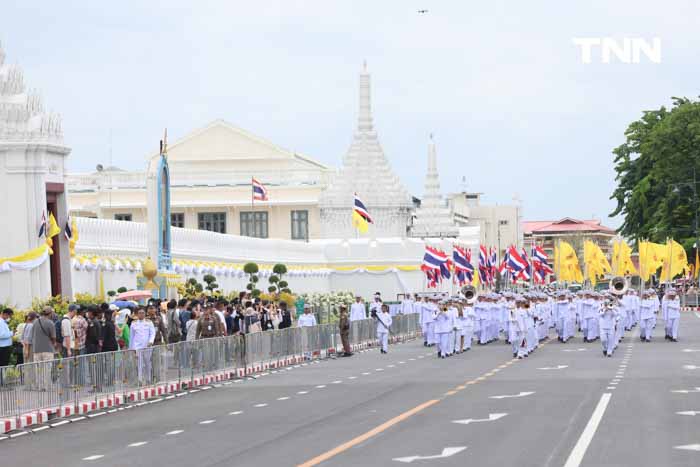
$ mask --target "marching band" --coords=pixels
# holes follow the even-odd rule
[[[601,341],[603,356],[611,357],[626,333],[638,325],[641,342],[651,342],[658,315],[664,321],[666,339],[677,343],[680,317],[680,301],[677,291],[669,288],[661,301],[653,288],[640,293],[627,287],[623,280],[622,284],[611,280],[611,287],[607,292],[557,290],[527,291],[520,293],[506,291],[501,293],[489,292],[478,295],[473,287],[465,287],[456,297],[440,298],[437,294],[407,297],[401,307],[419,314],[425,346],[436,347],[438,358],[444,359],[470,350],[474,340],[481,346],[502,340],[511,345],[513,357],[523,359],[535,352],[541,342],[548,340],[552,329],[556,333],[558,341],[566,343],[580,332],[584,342]]]

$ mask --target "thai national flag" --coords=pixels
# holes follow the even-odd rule
[[[455,276],[461,286],[468,280],[471,282],[474,270],[467,258],[467,250],[456,245],[454,245],[453,254],[453,260]]]
[[[521,258],[526,264],[525,268],[521,270],[518,274],[518,278],[522,279],[526,281],[529,281],[532,275],[532,271],[529,259],[524,247],[521,250]]]
[[[426,245],[425,250],[423,261],[421,268],[425,270],[440,270],[442,265],[448,260],[447,255],[443,252],[435,248]]]
[[[509,257],[509,252],[510,251],[506,250],[504,256],[504,257],[499,267],[499,274],[503,277],[510,271],[508,263]]]
[[[39,238],[46,235],[48,231],[48,226],[45,213],[46,212],[42,211],[42,218],[41,218],[39,230],[38,235]]]
[[[268,191],[264,185],[254,178],[252,178],[252,186],[253,200],[264,201],[268,201]]]
[[[354,211],[363,218],[369,223],[374,223],[366,207],[359,197],[356,192],[354,195]]]
[[[517,251],[513,245],[508,250],[508,266],[516,275],[518,274],[527,267],[527,263],[525,261]]]

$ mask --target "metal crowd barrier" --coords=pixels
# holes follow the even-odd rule
[[[684,294],[680,296],[681,302],[681,306],[688,307],[696,307],[700,306],[700,295],[691,293],[687,293],[689,294]]]
[[[301,357],[306,359],[325,358],[342,349],[338,324],[322,324],[314,327],[298,327],[233,336],[195,340],[151,347],[137,351],[133,350],[100,353],[0,368],[0,418],[11,418],[38,411],[95,402],[110,396],[126,401],[130,392],[168,383],[176,383],[178,388],[186,384],[192,386],[195,379],[224,370],[239,374],[238,369],[254,368],[290,357]],[[416,336],[421,331],[417,314],[395,316],[390,328],[393,341],[402,341]],[[376,343],[376,322],[373,318],[352,322],[349,336],[351,345]]]

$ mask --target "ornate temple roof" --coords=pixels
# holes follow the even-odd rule
[[[374,129],[371,108],[371,100],[370,77],[365,64],[360,74],[358,125],[349,148],[344,158],[341,169],[336,173],[328,187],[322,194],[320,200],[320,208],[348,208],[352,206],[354,193],[358,193],[371,213],[374,208],[390,207],[411,209],[412,205],[412,198],[392,169],[381,147],[376,130]]]
[[[0,141],[7,142],[44,142],[62,144],[63,138],[60,115],[55,113],[45,113],[41,97],[35,90],[27,91],[25,86],[23,72],[19,67],[5,63],[6,56],[0,42]]]

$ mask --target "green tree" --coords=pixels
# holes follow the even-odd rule
[[[617,185],[610,199],[617,200],[617,207],[609,216],[623,215],[623,222],[619,230],[622,235],[635,240],[646,239],[661,243],[668,237],[672,237],[685,246],[689,252],[695,240],[694,217],[698,206],[694,206],[692,191],[693,173],[695,169],[700,177],[700,102],[684,98],[674,98],[671,109],[662,106],[659,110],[645,111],[640,119],[630,124],[625,133],[626,141],[613,150]]]

